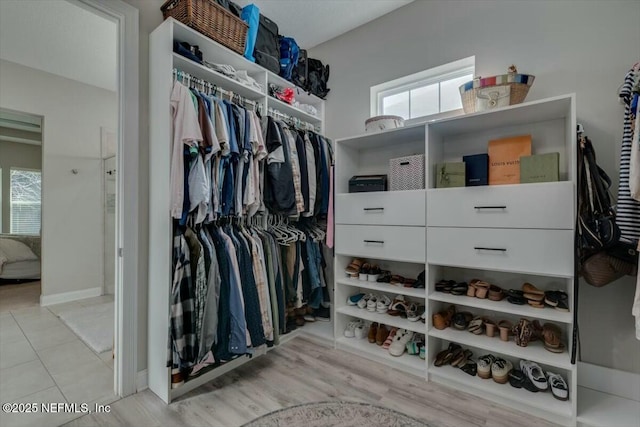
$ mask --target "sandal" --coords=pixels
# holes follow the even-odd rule
[[[461,367],[465,365],[467,361],[472,355],[473,354],[471,350],[467,349],[466,349],[451,361],[451,366],[456,367]]]
[[[387,270],[382,270],[380,273],[379,277],[377,278],[376,282],[381,283],[389,283],[391,278],[391,272]]]
[[[399,275],[392,275],[390,280],[390,284],[393,285],[397,286],[401,286],[404,284],[405,278]]]
[[[469,312],[459,312],[454,315],[452,321],[453,327],[459,330],[465,330],[473,318],[473,315]]]
[[[531,341],[531,338],[534,333],[534,330],[531,325],[528,319],[521,318],[519,322],[512,329],[514,336],[516,344],[521,347],[527,347],[529,342]]]
[[[472,376],[476,376],[477,372],[477,364],[474,360],[468,359],[464,365],[458,367],[462,370],[462,371]]]
[[[564,352],[565,347],[561,340],[562,332],[560,328],[556,325],[551,323],[545,323],[543,327],[542,335],[544,342],[544,346],[548,351],[556,353],[560,353]]]
[[[467,293],[469,285],[465,282],[460,282],[453,286],[450,292],[453,295],[463,295]]]
[[[413,286],[417,281],[418,280],[407,278],[406,277],[403,283],[403,287],[408,288],[412,288]]]
[[[528,300],[525,298],[524,297],[508,296],[507,299],[508,302],[517,305],[523,305],[527,304]]]
[[[499,287],[495,285],[490,285],[488,298],[493,301],[500,301],[504,299],[505,295],[502,289]]]
[[[533,284],[526,282],[522,285],[522,291],[526,294],[533,294],[540,295],[544,297],[544,291],[541,290],[536,287]]]
[[[502,320],[498,323],[498,327],[500,332],[500,339],[503,341],[509,341],[509,337],[511,333],[513,327],[512,323],[507,320]]]
[[[482,299],[488,298],[487,297],[487,295],[491,285],[484,281],[480,280],[476,282],[475,281],[474,285],[476,288],[475,297]]]
[[[398,330],[399,329],[395,327],[391,329],[387,337],[382,346],[383,348],[384,349],[388,349],[392,342]]]
[[[447,280],[441,280],[435,284],[435,289],[437,292],[441,292],[450,293],[454,285],[455,285],[455,281]]]
[[[470,297],[475,297],[476,295],[477,289],[475,285],[475,284],[481,280],[478,279],[473,279],[469,282],[468,286],[467,293],[466,295]]]
[[[483,319],[479,317],[475,317],[470,323],[469,321],[468,331],[476,335],[480,335],[484,332]]]
[[[544,297],[544,302],[548,305],[552,307],[557,307],[560,302],[564,300],[565,304],[568,300],[568,294],[562,291],[546,291]]]
[[[435,367],[439,367],[450,362],[453,355],[454,351],[461,349],[460,345],[454,343],[450,343],[448,348],[438,353],[434,362]]]
[[[354,258],[349,265],[345,268],[345,273],[351,277],[358,277],[360,270],[361,267],[363,263],[362,261],[356,258]]]
[[[486,335],[490,337],[494,337],[497,327],[496,323],[491,319],[487,317],[486,317],[484,318],[483,319],[484,325],[485,327]]]

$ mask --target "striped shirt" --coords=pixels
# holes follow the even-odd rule
[[[625,102],[623,138],[622,143],[620,165],[620,175],[618,197],[616,221],[622,233],[622,238],[630,240],[636,240],[640,239],[640,202],[633,199],[630,192],[629,179],[631,154],[635,120],[635,113],[631,107],[632,92],[635,78],[636,71],[632,70],[627,74],[623,85],[619,93],[620,98]]]

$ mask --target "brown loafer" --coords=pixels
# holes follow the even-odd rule
[[[376,339],[376,343],[378,346],[382,346],[387,338],[389,334],[389,331],[384,324],[380,324],[377,330]]]
[[[368,341],[371,343],[375,343],[378,330],[378,324],[377,322],[373,322],[370,326],[368,333]]]

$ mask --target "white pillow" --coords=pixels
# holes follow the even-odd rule
[[[6,262],[18,262],[23,261],[38,260],[37,256],[33,252],[28,246],[23,243],[16,240],[11,239],[7,238],[0,238],[0,253],[3,253],[3,256],[0,256],[0,258],[6,258]]]

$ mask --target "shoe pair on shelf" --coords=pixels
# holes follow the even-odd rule
[[[534,392],[551,390],[553,397],[564,402],[569,399],[569,395],[567,383],[560,374],[549,372],[545,373],[537,363],[522,359],[519,363],[520,370],[515,369],[510,372],[509,377],[509,383],[516,388],[524,388],[529,391]]]
[[[440,367],[445,365],[449,365],[460,369],[464,372],[472,376],[475,376],[477,372],[477,363],[471,359],[473,354],[471,350],[462,348],[461,346],[455,343],[450,343],[448,348],[438,353],[434,362],[435,367]]]
[[[361,260],[355,257],[346,268],[345,272],[349,278],[356,278],[362,281],[376,282],[379,279],[381,271],[377,265],[368,263]]]

